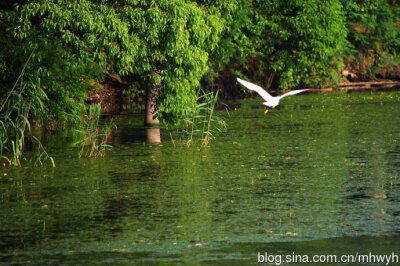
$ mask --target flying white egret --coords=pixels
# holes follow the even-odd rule
[[[272,108],[276,107],[281,99],[287,96],[293,95],[309,90],[309,89],[294,90],[286,93],[280,96],[273,97],[266,91],[259,86],[255,84],[246,81],[239,78],[237,78],[238,82],[240,83],[247,88],[253,91],[256,91],[265,101],[263,104],[268,107]]]

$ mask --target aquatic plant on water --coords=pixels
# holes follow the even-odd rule
[[[22,100],[22,96],[20,94],[16,94],[9,102],[8,106],[4,113],[0,115],[0,155],[2,159],[6,161],[9,165],[18,166],[22,165],[21,161],[24,157],[26,149],[25,146],[29,141],[33,147],[36,147],[37,151],[30,160],[34,161],[34,165],[38,165],[43,166],[49,160],[54,168],[55,166],[54,159],[48,153],[39,139],[32,135],[31,130],[31,125],[28,119],[29,113],[31,107],[30,104]]]
[[[188,147],[192,144],[195,139],[201,139],[201,146],[208,146],[211,141],[215,139],[215,132],[221,132],[226,129],[226,124],[224,120],[220,117],[216,115],[215,110],[216,104],[217,106],[219,91],[216,92],[202,92],[201,96],[198,98],[198,102],[195,114],[185,119],[184,122],[183,127],[178,130],[181,139]]]
[[[107,124],[103,126],[100,125],[101,109],[101,102],[96,104],[92,104],[87,107],[87,114],[85,117],[82,128],[76,131],[82,135],[81,139],[74,144],[79,146],[79,159],[83,156],[90,157],[104,157],[108,149],[113,147],[107,143],[107,139],[112,130],[115,126],[112,120]]]

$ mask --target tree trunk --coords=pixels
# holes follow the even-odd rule
[[[157,113],[156,105],[156,101],[158,90],[158,88],[154,87],[152,88],[148,88],[147,90],[145,118],[145,125],[148,126],[158,125],[160,120],[156,117]]]

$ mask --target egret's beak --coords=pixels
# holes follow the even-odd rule
[[[269,109],[266,109],[264,112],[264,114],[267,114],[269,111]]]

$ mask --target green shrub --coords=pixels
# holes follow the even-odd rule
[[[345,17],[340,0],[319,1],[315,0],[302,1],[282,0],[253,1],[247,0],[221,1],[204,1],[198,1],[220,14],[224,25],[224,29],[218,46],[210,55],[210,65],[219,70],[223,69],[237,75],[239,71],[245,74],[252,80],[267,87],[272,84],[275,89],[281,88],[286,89],[301,86],[322,86],[335,84],[339,81],[338,74],[343,66],[342,57],[344,49],[347,44],[346,37]]]
[[[400,59],[398,54],[400,49],[400,8],[396,5],[391,5],[385,0],[369,0],[365,1],[343,0],[342,1],[346,15],[348,32],[349,32],[348,38],[349,44],[347,49],[347,53],[350,63],[353,59],[357,59],[353,65],[365,78],[372,78],[378,75],[386,76],[389,75],[396,75],[400,78],[400,70],[396,68]]]
[[[260,48],[262,60],[267,61],[267,68],[271,70],[275,77],[274,84],[283,89],[296,87],[300,85],[315,86],[321,86],[336,81],[336,74],[338,69],[342,67],[341,57],[345,42],[346,34],[346,29],[344,23],[345,19],[341,4],[339,0],[318,1],[319,0],[297,1],[274,1],[256,1],[257,16],[260,18],[258,23],[264,26],[262,32],[263,40]]]

